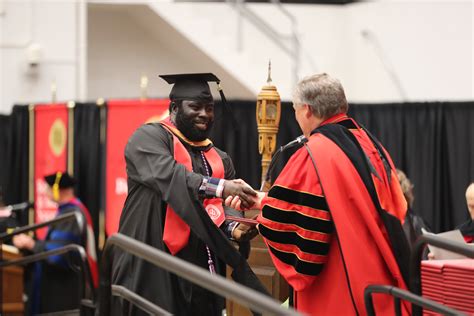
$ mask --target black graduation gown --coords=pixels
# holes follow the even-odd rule
[[[247,262],[236,250],[221,230],[214,225],[204,209],[198,195],[198,190],[202,180],[202,174],[206,174],[200,153],[201,148],[195,148],[183,142],[191,156],[194,172],[187,171],[184,166],[176,162],[173,155],[173,136],[158,123],[151,123],[141,127],[131,136],[125,150],[128,180],[128,195],[120,219],[119,232],[164,251],[169,252],[162,239],[167,202],[190,227],[191,231],[188,244],[175,256],[208,270],[208,255],[205,247],[207,243],[213,255],[217,270],[222,273],[226,267],[217,260],[216,256],[234,268],[233,276],[235,280],[262,292],[266,292],[261,284],[248,266]],[[120,284],[170,312],[177,315],[220,315],[223,307],[223,302],[214,294],[155,266],[119,250],[115,252],[112,270],[112,284]],[[112,315],[141,315],[141,311],[118,298],[112,297]],[[230,157],[216,148],[223,161],[226,179],[233,179],[235,172]]]

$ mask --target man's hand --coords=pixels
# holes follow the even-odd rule
[[[232,238],[239,242],[249,241],[254,238],[258,235],[258,231],[256,227],[254,226],[250,226],[243,223],[239,223],[232,232]],[[252,218],[255,219],[259,215],[256,215]]]
[[[20,235],[15,235],[13,238],[13,245],[18,248],[20,249],[24,249],[31,250],[34,248],[35,244],[35,240],[31,237],[29,235],[23,234],[18,234]]]
[[[248,209],[253,206],[254,202],[254,198],[257,196],[257,192],[252,189],[250,185],[249,185],[244,181],[240,179],[234,180],[225,180],[224,185],[223,193],[222,194],[222,198],[225,199],[230,196],[235,197],[239,197],[241,203],[240,205],[241,209]]]
[[[245,210],[247,209],[242,207],[242,202],[239,196],[229,196],[224,200],[224,204],[227,206],[237,210]],[[261,209],[261,203],[263,199],[265,196],[265,192],[257,192],[257,195],[252,197],[253,201],[253,208],[256,209]]]

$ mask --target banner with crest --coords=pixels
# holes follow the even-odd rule
[[[66,104],[42,104],[40,105],[35,105],[34,112],[34,179],[35,223],[39,223],[53,219],[56,215],[57,211],[57,204],[51,200],[48,185],[43,177],[61,170],[61,172],[67,171],[68,125],[68,110]],[[37,231],[37,238],[44,239],[47,229],[44,228]]]
[[[119,221],[122,209],[128,192],[127,181],[126,166],[124,154],[125,147],[129,138],[137,128],[146,123],[159,121],[168,116],[169,99],[155,99],[141,100],[137,100],[111,100],[107,101],[106,159],[105,190],[106,194],[105,201],[105,222],[106,232],[108,236],[118,231]]]

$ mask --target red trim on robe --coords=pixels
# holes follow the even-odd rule
[[[281,261],[269,251],[276,268],[295,290],[295,302],[298,311],[313,315],[355,315],[351,292],[359,315],[366,315],[363,295],[365,287],[371,284],[381,284],[392,285],[406,289],[403,279],[392,251],[386,231],[364,184],[350,160],[337,145],[321,134],[313,134],[307,144],[311,148],[323,182],[325,197],[330,210],[330,215],[336,227],[337,233],[331,240],[327,260],[320,274],[312,276],[299,273],[291,266]],[[392,171],[392,181],[388,181],[383,165],[375,148],[365,132],[359,129],[351,129],[382,179],[374,178],[375,185],[382,207],[402,220],[406,212],[406,202],[401,192],[397,178]],[[306,149],[302,148],[293,155],[274,184],[284,186],[296,190],[309,192],[321,196],[321,187]],[[377,315],[393,315],[393,300],[390,296],[374,295],[374,304]],[[338,115],[325,122],[330,123],[348,118],[344,115]],[[261,204],[275,205],[275,200],[266,196]],[[285,227],[284,223],[279,223],[281,230],[292,231],[293,225]],[[269,225],[268,221],[261,217],[257,218],[261,224]],[[402,305],[403,314],[408,314],[407,305]],[[272,245],[272,241],[263,238],[267,245]],[[343,259],[338,244],[341,243]],[[346,269],[350,284],[346,280]],[[393,164],[389,157],[389,162],[393,169]]]
[[[295,211],[306,216],[312,217],[324,220],[331,220],[330,212],[324,210],[320,210],[306,206],[301,205],[297,205],[281,200],[271,197],[267,197],[267,201],[272,201],[270,206],[278,209],[284,211],[288,211],[292,212]]]
[[[95,247],[95,240],[92,220],[90,214],[88,210],[82,202],[79,199],[75,198],[70,201],[70,203],[75,205],[79,207],[83,213],[86,219],[87,224],[87,228],[85,245],[87,258],[93,283],[94,288],[98,288],[99,284],[99,274],[97,261],[97,257]]]
[[[262,225],[270,229],[278,231],[287,232],[294,232],[298,234],[301,238],[328,243],[331,238],[331,234],[327,234],[325,233],[308,230],[305,229],[293,224],[278,223],[267,219],[261,216],[258,219],[260,225]]]
[[[291,253],[295,254],[300,260],[309,262],[314,263],[325,263],[327,260],[327,256],[321,255],[312,254],[304,252],[298,248],[298,246],[291,244],[283,244],[274,242],[267,240],[267,245],[271,246],[277,250],[284,252]]]

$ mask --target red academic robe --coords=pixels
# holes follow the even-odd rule
[[[365,184],[354,165],[339,145],[321,133],[314,133],[307,143],[314,157],[318,170],[317,174],[306,149],[302,147],[293,155],[262,202],[262,212],[259,218],[259,229],[268,247],[273,261],[277,269],[294,289],[294,303],[297,310],[310,315],[365,315],[364,290],[369,284],[385,284],[407,289],[390,244],[388,234]],[[344,115],[338,115],[326,121],[321,125],[337,123],[348,126],[370,161],[373,169],[371,174],[379,201],[383,209],[401,221],[405,216],[407,207],[390,158],[385,166],[372,141],[356,122]],[[393,298],[385,295],[374,295],[374,304],[377,315],[394,315]],[[403,306],[404,314],[409,310]]]

